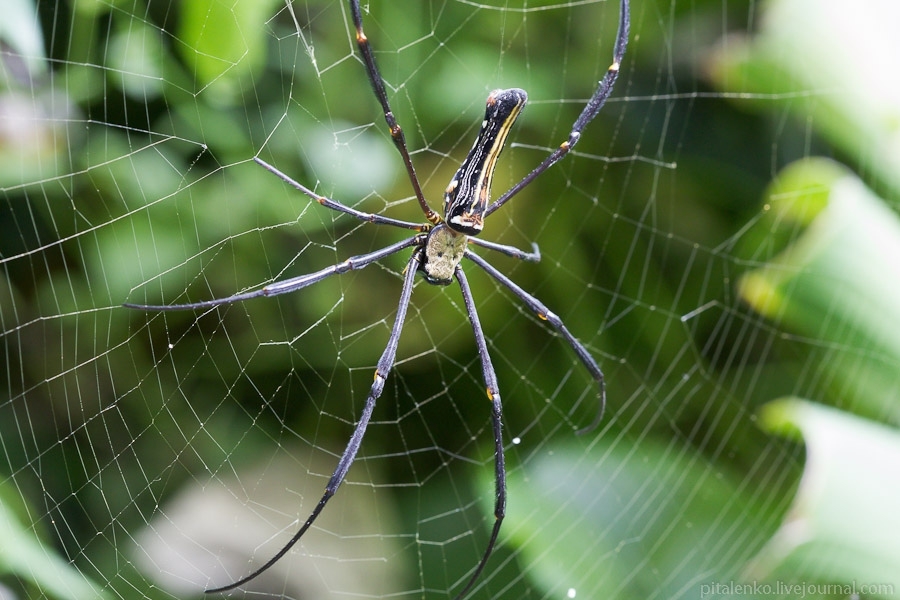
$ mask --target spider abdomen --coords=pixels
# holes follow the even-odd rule
[[[444,218],[448,226],[456,232],[467,235],[478,235],[483,227],[485,210],[489,201],[491,184],[498,156],[502,150],[510,130],[528,98],[524,90],[513,88],[505,90],[501,89],[492,91],[487,98],[485,117],[475,143],[448,186],[444,195]]]

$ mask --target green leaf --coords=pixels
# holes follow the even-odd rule
[[[182,12],[179,30],[179,38],[183,43],[181,50],[186,62],[190,65],[197,85],[201,87],[210,86],[216,103],[230,103],[240,95],[243,87],[251,88],[252,82],[246,80],[246,87],[241,82],[265,63],[266,51],[266,22],[277,4],[277,0],[239,0],[228,2],[221,0],[195,0],[181,4]]]
[[[658,443],[648,439],[637,441],[606,435],[588,450],[573,444],[552,445],[508,475],[509,505],[503,532],[510,537],[503,544],[517,546],[517,555],[530,577],[553,598],[647,598],[650,593],[660,598],[698,598],[708,582],[734,580],[746,561],[763,545],[774,530],[737,480],[704,461],[692,448]],[[491,515],[493,479],[482,480],[484,509]]]
[[[755,560],[749,571],[749,578],[802,574],[823,581],[888,585],[900,590],[900,512],[896,509],[900,495],[900,480],[897,476],[897,466],[900,462],[900,433],[893,429],[826,407],[796,398],[784,398],[767,405],[762,412],[762,424],[771,431],[783,435],[802,436],[807,448],[806,467],[794,503],[784,524]],[[884,590],[871,589],[866,595],[891,595]]]
[[[842,405],[882,420],[900,421],[900,408],[895,399],[897,366],[900,362],[900,266],[896,259],[900,254],[900,219],[856,177],[831,161],[816,159],[796,163],[785,170],[774,183],[768,195],[772,222],[781,230],[795,231],[798,226],[806,228],[796,241],[764,266],[744,275],[738,283],[738,292],[754,309],[787,329],[816,341],[817,345],[832,349],[829,372],[836,382],[831,388]]]
[[[741,36],[728,37],[708,67],[717,88],[733,93],[741,104],[750,103],[764,110],[788,109],[857,161],[860,168],[874,173],[900,194],[900,69],[896,68],[896,57],[900,55],[900,36],[896,36],[896,25],[900,20],[900,4],[893,0],[861,0],[853,2],[822,2],[818,0],[780,0],[767,3],[760,30],[752,39]]]
[[[0,21],[0,42],[11,50],[0,55],[0,90],[9,87],[9,82],[14,81],[26,88],[31,85],[28,80],[46,73],[46,59],[44,51],[44,43],[36,8],[32,0],[5,0],[3,7],[3,17]]]
[[[4,485],[0,487],[0,569],[0,573],[10,573],[40,590],[41,594],[54,598],[66,599],[103,598],[108,597],[75,567],[64,560],[50,547],[44,545],[35,535],[34,528],[24,527],[10,505],[17,503],[20,497],[19,492]]]
[[[162,36],[159,31],[138,22],[129,22],[117,30],[109,42],[109,75],[123,91],[134,99],[146,101],[158,97],[164,88],[164,69],[165,49]]]

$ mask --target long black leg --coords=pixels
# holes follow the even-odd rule
[[[468,240],[472,244],[505,254],[512,257],[532,262],[539,262],[541,257],[537,243],[532,243],[532,252],[528,252],[515,247],[490,241],[475,237],[469,237]]]
[[[364,62],[367,75],[377,98],[382,108],[385,120],[388,126],[391,137],[402,158],[416,197],[427,220],[434,225],[441,221],[440,216],[429,207],[422,191],[411,160],[403,132],[390,107],[385,87],[367,38],[363,30],[359,0],[350,0],[351,13],[356,31],[356,38],[359,50]]]
[[[399,340],[409,304],[414,280],[420,258],[417,250],[408,262],[395,320],[386,347],[377,364],[373,382],[362,413],[350,439],[326,487],[324,494],[304,524],[284,547],[262,566],[250,574],[228,585],[206,590],[207,594],[227,591],[238,587],[255,578],[268,569],[284,556],[299,540],[314,522],[344,480],[358,452],[377,400],[381,395],[386,378],[394,363]]]
[[[478,317],[475,303],[465,275],[461,267],[457,264],[455,274],[461,290],[464,302],[472,328],[481,363],[484,381],[488,398],[491,404],[491,417],[495,448],[495,503],[494,512],[495,520],[485,552],[462,591],[456,596],[456,600],[463,598],[469,591],[484,569],[497,541],[500,528],[505,515],[507,495],[505,462],[502,435],[502,406],[496,374],[491,361],[484,334]]]
[[[485,218],[498,209],[541,174],[568,154],[578,141],[584,128],[595,117],[611,94],[615,82],[618,76],[620,65],[625,53],[629,36],[630,20],[629,4],[628,0],[621,0],[619,26],[614,51],[613,61],[607,72],[599,83],[595,92],[575,122],[568,138],[541,163],[520,181],[489,206],[484,213]]]
[[[409,247],[421,244],[423,233],[370,253],[351,257],[340,263],[325,268],[313,273],[302,275],[278,282],[273,283],[259,289],[222,298],[193,303],[172,305],[144,305],[132,303],[124,303],[123,307],[149,311],[172,311],[198,309],[224,305],[259,297],[268,297],[293,292],[316,283],[332,275],[360,269],[372,263]]]
[[[524,290],[514,282],[482,258],[467,249],[464,256],[482,268],[491,276],[509,289],[525,303],[538,317],[553,326],[566,340],[584,365],[591,374],[599,386],[599,409],[593,421],[585,428],[578,430],[579,434],[586,433],[596,428],[601,421],[605,410],[606,397],[604,376],[599,366],[581,343],[572,335],[558,316],[552,312],[539,300]]]
[[[255,162],[287,183],[327,208],[350,215],[362,221],[393,226],[422,232],[427,230],[430,226],[391,218],[371,213],[362,212],[352,208],[340,202],[315,193],[283,172],[258,157],[253,157]]]

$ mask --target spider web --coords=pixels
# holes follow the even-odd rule
[[[207,310],[145,314],[120,307],[123,302],[175,304],[231,295],[383,247],[409,233],[363,223],[320,207],[250,161],[258,155],[306,185],[364,211],[417,221],[422,217],[361,67],[345,2],[10,2],[8,22],[0,26],[0,266],[0,352],[6,367],[0,399],[0,505],[5,549],[0,549],[0,598],[186,598],[245,575],[271,557],[293,534],[316,504],[362,408],[395,313],[407,252],[290,295]],[[555,311],[604,368],[609,404],[599,429],[577,436],[598,410],[595,384],[562,339],[474,265],[467,266],[503,398],[511,506],[497,548],[472,598],[689,598],[734,596],[734,588],[703,586],[739,581],[786,517],[803,468],[804,447],[759,428],[759,407],[782,395],[799,395],[855,409],[827,366],[846,359],[863,373],[867,362],[896,367],[888,355],[824,325],[811,336],[757,313],[737,291],[740,277],[771,262],[803,229],[771,235],[766,186],[786,164],[818,155],[843,157],[891,198],[872,155],[839,148],[815,106],[836,92],[787,74],[787,84],[762,93],[739,80],[725,87],[713,75],[717,53],[764,28],[766,10],[755,2],[633,2],[630,44],[614,94],[571,154],[489,219],[482,237],[526,249],[538,243],[543,259],[534,265],[482,250],[490,261]],[[300,598],[450,598],[461,589],[484,549],[493,519],[493,445],[480,365],[459,290],[417,282],[393,370],[355,465],[319,520],[288,556],[237,595]],[[491,88],[524,87],[530,99],[498,164],[494,197],[522,177],[563,139],[609,64],[619,11],[615,2],[374,2],[362,5],[365,27],[432,208],[471,145]]]

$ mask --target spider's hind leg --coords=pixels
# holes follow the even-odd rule
[[[472,328],[481,364],[487,396],[491,404],[491,420],[494,439],[495,479],[495,500],[494,513],[495,519],[486,549],[465,586],[457,596],[456,600],[463,598],[472,587],[484,569],[495,547],[502,522],[505,516],[507,496],[505,460],[502,432],[502,407],[496,373],[492,364],[483,332],[469,284],[462,268],[458,264],[455,273],[462,293],[464,302]]]
[[[377,364],[374,379],[362,413],[347,445],[326,487],[325,492],[308,518],[291,539],[275,555],[259,568],[250,574],[228,585],[206,590],[206,593],[218,593],[234,589],[254,579],[278,562],[300,539],[311,526],[343,482],[358,452],[377,400],[381,395],[387,377],[394,364],[399,341],[410,300],[416,271],[420,258],[420,252],[416,250],[408,262],[395,320],[386,346]]]

